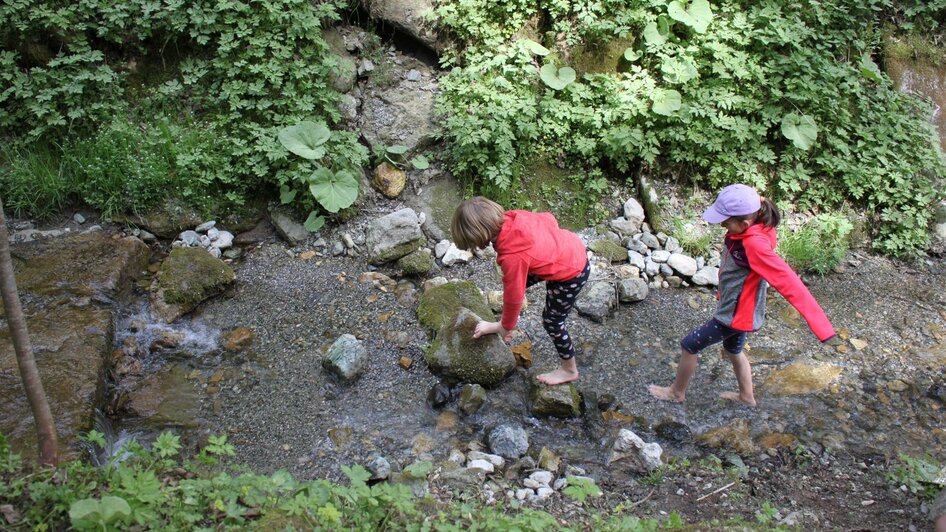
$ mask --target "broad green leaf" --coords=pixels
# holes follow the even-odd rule
[[[414,478],[424,478],[432,470],[433,464],[428,461],[417,461],[405,467],[404,472]]]
[[[117,518],[130,516],[132,510],[126,500],[120,497],[112,496],[104,496],[101,501],[100,506],[101,512],[103,519],[106,523],[113,523]]]
[[[414,168],[418,170],[423,170],[429,168],[429,161],[425,156],[421,155],[417,155],[410,161]]]
[[[556,68],[554,64],[549,63],[544,65],[540,70],[540,77],[545,84],[556,91],[564,89],[568,85],[575,81],[576,77],[576,71],[570,67],[566,67]]]
[[[808,115],[799,115],[795,113],[791,113],[784,116],[781,123],[781,130],[784,136],[793,142],[794,145],[800,149],[805,150],[809,150],[817,138],[818,130],[817,125],[812,117]]]
[[[89,498],[73,502],[70,507],[69,514],[73,526],[76,526],[77,521],[97,521],[100,517],[100,505],[98,500]]]
[[[667,32],[661,32],[657,23],[651,22],[644,28],[643,35],[646,42],[651,45],[659,46],[663,44],[667,41]]]
[[[666,116],[669,116],[681,108],[681,96],[678,91],[670,89],[658,89],[653,90],[651,97],[653,102],[652,109],[655,113]]]
[[[530,39],[520,39],[518,42],[520,43],[528,50],[533,54],[539,56],[545,56],[549,54],[550,50],[538,43]]]
[[[343,472],[349,479],[353,485],[362,484],[366,483],[370,479],[371,475],[363,466],[357,464],[351,467],[343,466],[341,468]]]
[[[280,186],[280,200],[281,204],[286,204],[291,203],[294,199],[298,191],[291,189],[285,185]]]
[[[280,130],[278,137],[280,141],[290,152],[310,160],[318,159],[324,156],[325,150],[322,146],[331,136],[331,132],[325,124],[321,122],[304,121],[294,126],[290,126]]]
[[[407,152],[408,148],[402,145],[393,145],[386,148],[386,151],[391,154],[398,155],[402,155]]]
[[[634,62],[641,57],[641,54],[633,48],[629,46],[625,51],[623,55],[625,59],[629,62],[633,63]]]
[[[870,57],[869,53],[864,53],[861,58],[860,69],[861,74],[868,79],[879,83],[883,81],[883,76],[877,64]]]
[[[359,184],[353,173],[346,171],[333,172],[327,168],[323,167],[315,171],[309,178],[309,190],[322,207],[331,213],[335,213],[353,204],[357,196]]]
[[[668,15],[672,18],[692,28],[699,33],[704,33],[712,19],[713,15],[710,4],[707,0],[695,0],[687,3],[685,8],[683,2],[674,0],[667,5],[668,11]]]
[[[304,228],[309,232],[313,233],[319,230],[323,226],[325,222],[325,218],[316,211],[311,211],[309,215],[304,223]]]
[[[666,79],[671,82],[676,83],[685,83],[697,76],[697,69],[689,59],[680,57],[666,59],[662,62],[661,69]]]

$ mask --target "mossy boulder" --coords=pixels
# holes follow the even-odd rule
[[[423,275],[429,273],[434,263],[431,253],[426,249],[422,249],[414,252],[399,259],[397,263],[398,267],[401,268],[405,275]]]
[[[446,324],[452,322],[462,306],[483,319],[491,321],[495,319],[485,297],[476,285],[468,281],[453,281],[427,290],[421,297],[417,312],[418,318],[421,324],[431,331],[438,331]]]
[[[534,415],[540,417],[576,417],[580,415],[581,397],[576,387],[571,383],[550,386],[533,380],[531,385],[530,396],[531,410]]]
[[[225,262],[212,256],[202,248],[174,248],[162,265],[156,291],[153,295],[152,302],[155,312],[160,318],[169,323],[197,307],[203,301],[223,291],[235,278],[235,273]]]
[[[611,240],[602,239],[593,242],[588,246],[595,254],[612,262],[626,262],[628,259],[628,250],[618,243]]]
[[[138,227],[143,228],[156,235],[165,238],[174,238],[182,231],[186,229],[192,229],[203,222],[202,216],[199,212],[182,201],[174,198],[170,198],[162,204],[146,212],[138,214],[119,214],[114,217],[114,221]]]
[[[492,387],[503,381],[515,368],[515,357],[499,335],[491,334],[473,340],[472,335],[475,327],[481,318],[467,308],[460,308],[455,319],[445,323],[438,333],[436,339],[426,355],[428,365],[432,371],[451,381],[479,384],[485,387]]]

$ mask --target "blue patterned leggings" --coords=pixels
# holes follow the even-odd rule
[[[566,319],[575,303],[578,295],[589,278],[590,270],[590,263],[586,263],[585,267],[579,275],[572,279],[565,281],[546,281],[546,301],[542,316],[543,320],[543,327],[550,336],[561,360],[567,360],[575,357],[575,349],[565,324]],[[530,275],[527,282],[527,287],[543,281],[537,277]]]

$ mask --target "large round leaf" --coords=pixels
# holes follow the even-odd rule
[[[650,22],[644,29],[643,36],[647,44],[655,46],[660,46],[666,42],[669,34],[669,23],[665,16],[659,16],[657,22]]]
[[[294,126],[287,127],[281,130],[278,136],[280,141],[290,152],[310,160],[319,159],[324,156],[325,151],[322,145],[331,137],[331,132],[325,124],[321,122],[304,121]]]
[[[793,142],[794,145],[800,149],[805,150],[810,149],[817,137],[818,129],[814,119],[808,115],[799,115],[795,113],[791,113],[784,116],[781,123],[781,130],[784,136]]]
[[[525,39],[525,38],[518,41],[520,43],[529,51],[534,55],[541,56],[545,56],[549,54],[550,50],[538,43],[530,39]]]
[[[658,89],[654,90],[651,96],[653,102],[652,109],[655,113],[666,116],[669,116],[681,108],[682,100],[680,93],[678,91],[670,89]]]
[[[316,211],[311,211],[309,215],[304,223],[304,227],[307,231],[312,233],[316,232],[323,227],[325,222],[325,218]]]
[[[563,89],[577,78],[575,70],[569,67],[556,68],[554,64],[544,64],[540,71],[540,76],[543,82],[551,88],[557,91]]]
[[[677,0],[673,0],[667,5],[668,11],[668,15],[672,18],[692,28],[699,33],[704,33],[712,19],[713,15],[709,2],[706,0],[693,0],[686,3]]]
[[[860,71],[863,76],[868,79],[879,83],[883,81],[883,76],[877,64],[872,59],[869,53],[864,53],[861,58],[860,67]]]
[[[333,172],[327,168],[323,167],[315,171],[309,178],[309,188],[312,195],[327,211],[334,213],[353,204],[357,196],[359,186],[358,181],[353,173],[346,171]]]

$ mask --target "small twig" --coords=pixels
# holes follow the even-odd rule
[[[629,506],[627,507],[628,509],[633,508],[641,504],[650,498],[653,494],[656,488],[652,488],[648,494],[647,496],[646,496],[642,499],[633,503]]]
[[[721,492],[731,487],[736,484],[736,482],[732,482],[716,490],[697,499],[697,502],[701,501],[711,496]]]

